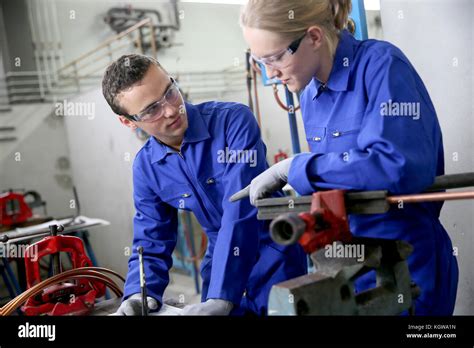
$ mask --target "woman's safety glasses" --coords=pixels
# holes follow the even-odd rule
[[[252,54],[250,55],[255,62],[278,69],[283,68],[289,65],[289,58],[294,54],[295,54],[300,45],[301,42],[306,35],[306,31],[305,34],[291,43],[288,47],[278,53],[268,57],[259,58]]]

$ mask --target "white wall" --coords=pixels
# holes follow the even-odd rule
[[[119,120],[112,112],[103,97],[100,90],[95,90],[69,101],[80,103],[84,102],[93,103],[95,110],[94,118],[90,119],[84,116],[75,116],[65,117],[68,142],[72,160],[72,169],[74,180],[81,201],[82,215],[101,218],[110,221],[112,225],[93,229],[90,236],[100,266],[113,269],[126,275],[128,257],[125,253],[125,248],[131,246],[133,233],[132,222],[134,212],[132,190],[132,174],[131,167],[136,153],[142,144],[132,131],[120,124]]]
[[[69,152],[63,120],[53,116],[38,115],[35,116],[45,118],[36,129],[23,140],[17,143],[13,152],[9,153],[7,157],[0,161],[0,190],[17,189],[33,190],[38,192],[47,204],[47,214],[55,218],[74,215],[75,210],[71,209],[69,201],[74,198],[71,183],[71,170],[59,165],[58,159],[62,157],[69,158]],[[43,209],[38,209],[37,214],[43,214]],[[16,125],[18,129],[23,125]],[[19,129],[17,133],[23,130]]]
[[[168,70],[172,72],[217,70],[234,65],[235,56],[241,60],[244,56],[245,46],[238,24],[239,6],[189,3],[178,3],[178,9],[182,11],[181,27],[180,31],[176,32],[174,42],[179,45],[159,52],[158,57],[160,61]],[[62,42],[64,51],[64,60],[66,64],[80,55],[96,47],[115,33],[104,23],[103,18],[109,9],[113,7],[122,7],[129,3],[135,8],[142,8],[159,10],[163,15],[165,23],[173,23],[171,7],[168,1],[139,1],[127,2],[123,1],[69,0],[56,0],[59,25],[61,29]],[[75,19],[71,19],[71,11],[74,11]]]
[[[421,0],[417,1],[381,0],[382,23],[384,38],[401,48],[411,61],[424,81],[436,109],[443,133],[445,154],[446,174],[474,171],[474,157],[472,152],[474,148],[474,110],[473,69],[474,25],[472,19],[474,12],[474,2],[470,0]],[[474,230],[474,201],[466,201],[446,202],[442,211],[442,222],[450,234],[454,247],[458,249],[458,259],[460,275],[456,308],[455,313],[461,315],[474,314]]]

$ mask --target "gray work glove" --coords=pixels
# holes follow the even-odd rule
[[[233,307],[233,305],[231,302],[219,299],[208,299],[207,301],[202,303],[190,305],[185,306],[182,310],[180,315],[203,315],[225,316],[229,314]]]
[[[142,311],[142,297],[140,293],[138,293],[131,296],[122,302],[120,306],[116,312],[111,315],[130,316],[137,316],[141,315]],[[158,307],[158,301],[151,297],[147,296],[147,302],[149,311],[156,310]]]
[[[255,201],[283,188],[286,184],[288,180],[288,175],[293,158],[289,158],[275,164],[256,177],[251,181],[250,185],[231,196],[229,200],[232,202],[239,200],[249,195],[251,204],[255,205]]]

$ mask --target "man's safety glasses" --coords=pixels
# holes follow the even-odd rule
[[[175,80],[170,77],[171,82],[167,88],[162,98],[147,107],[146,109],[135,115],[125,115],[125,117],[131,120],[138,122],[152,122],[156,121],[164,116],[165,110],[164,106],[167,104],[176,105],[181,99],[181,94],[178,86]]]

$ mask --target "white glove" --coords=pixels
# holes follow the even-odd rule
[[[190,305],[185,306],[180,313],[182,315],[206,315],[225,316],[229,314],[233,307],[233,305],[231,302],[219,299],[208,299],[207,301],[202,303]]]
[[[142,297],[140,293],[138,293],[131,296],[122,302],[120,306],[115,313],[111,315],[124,316],[134,316],[141,315],[142,311]],[[147,302],[149,311],[156,310],[158,307],[158,301],[151,297],[147,296]]]
[[[229,200],[232,202],[243,198],[249,196],[251,204],[255,205],[256,200],[264,197],[274,192],[283,188],[286,184],[288,180],[288,175],[293,158],[289,158],[275,164],[256,177],[251,181],[250,185],[231,196]]]

